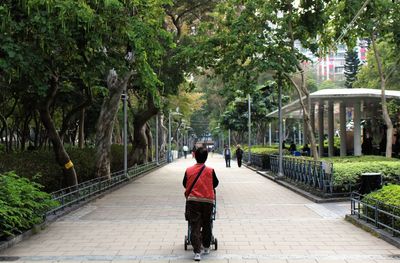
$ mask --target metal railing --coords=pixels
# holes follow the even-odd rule
[[[386,204],[378,200],[366,197],[358,193],[353,192],[351,195],[351,215],[356,216],[360,219],[373,224],[376,228],[383,229],[392,233],[393,236],[400,236],[400,207]]]
[[[70,206],[85,200],[89,198],[97,195],[122,183],[136,177],[157,167],[157,162],[153,161],[145,164],[138,165],[128,168],[127,175],[124,174],[124,171],[115,172],[111,174],[111,178],[105,177],[101,177],[97,178],[87,181],[81,183],[75,186],[65,188],[52,193],[51,194],[53,200],[59,202],[59,206],[56,207],[46,213],[46,215],[53,214]],[[159,160],[159,164],[163,164],[166,163],[166,159]]]
[[[264,169],[270,169],[269,164],[269,155],[259,154],[251,153],[250,155],[251,161],[251,165],[254,166]],[[246,153],[243,153],[243,161],[247,163],[248,163],[248,152],[244,152]]]
[[[327,193],[333,193],[333,164],[330,162],[309,160],[307,159],[296,157],[290,157],[284,156],[282,162],[283,175],[290,180],[304,184],[320,190]],[[278,174],[279,166],[279,156],[275,155],[270,155],[270,160],[271,172],[276,175]]]

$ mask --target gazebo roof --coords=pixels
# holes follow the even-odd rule
[[[380,102],[381,96],[381,89],[372,89],[358,88],[348,89],[344,88],[342,89],[327,89],[319,90],[310,94],[311,102],[313,104],[323,101],[341,102],[345,102],[347,106],[350,106],[356,101]],[[291,118],[302,118],[302,112],[300,103],[298,99],[282,107],[282,112],[283,116]],[[387,98],[400,98],[400,91],[386,90],[385,94]],[[268,117],[278,117],[278,109],[266,115]]]

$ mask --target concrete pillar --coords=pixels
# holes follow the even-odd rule
[[[360,102],[355,102],[354,105],[354,156],[361,156],[361,106]]]
[[[298,124],[298,142],[299,146],[302,145],[302,141],[301,126],[301,121],[299,121]]]
[[[269,126],[269,146],[272,146],[272,124],[270,121]]]
[[[312,132],[316,133],[315,132],[315,104],[312,104],[311,107],[310,115],[310,119],[312,130]]]
[[[318,111],[318,115],[319,141],[319,153],[320,157],[322,157],[324,152],[324,105],[322,100],[319,104]]]
[[[286,135],[286,119],[283,119],[283,141],[285,141]]]
[[[343,157],[347,155],[347,151],[346,130],[346,104],[343,102],[341,102],[340,105],[340,147],[340,156]]]
[[[334,156],[334,103],[331,101],[329,101],[328,104],[328,156],[330,157]]]

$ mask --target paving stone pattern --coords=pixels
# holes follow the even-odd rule
[[[400,262],[400,250],[343,220],[343,215],[350,210],[348,202],[322,205],[313,203],[302,197],[244,167],[238,168],[234,161],[231,168],[226,168],[224,161],[219,154],[209,158],[207,165],[215,168],[221,184],[217,189],[217,218],[214,224],[214,235],[218,238],[219,246],[217,251],[213,250],[210,255],[203,256],[202,262],[301,263],[367,263]],[[185,160],[178,160],[90,203],[53,223],[42,232],[8,250],[1,252],[0,256],[12,256],[19,257],[18,262],[147,262],[192,262],[193,251],[184,251],[183,241],[187,230],[187,224],[184,218],[184,191],[181,183],[185,168],[195,162],[189,157]]]

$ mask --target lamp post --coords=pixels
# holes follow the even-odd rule
[[[182,116],[182,114],[178,112],[172,112],[170,111],[168,115],[168,145],[167,162],[170,163],[172,161],[171,156],[171,115],[178,115]]]
[[[251,98],[249,93],[248,96],[248,149],[248,162],[250,165],[251,161]]]
[[[283,161],[283,145],[282,147],[283,139],[283,129],[282,110],[282,83],[280,77],[278,83],[279,93],[278,97],[279,103],[279,108],[278,106],[279,116],[279,164],[278,177],[283,177],[283,165],[282,167]]]
[[[231,146],[231,130],[229,127],[228,132],[228,147],[230,150]]]
[[[155,149],[156,153],[155,154],[157,167],[159,164],[159,137],[158,139],[159,133],[158,135],[159,131],[158,132],[159,128],[159,114],[157,114],[156,117],[156,138]]]
[[[127,131],[127,91],[125,87],[122,97],[123,101],[123,126],[124,132],[123,130],[124,137],[123,135],[124,142],[123,140],[124,146],[124,174],[126,178],[128,176],[127,162],[127,136],[128,138]]]

